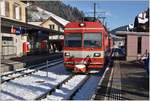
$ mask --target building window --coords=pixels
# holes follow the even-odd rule
[[[141,54],[141,49],[142,45],[141,47],[142,43],[141,40],[142,42],[142,37],[138,37],[137,44],[137,53],[140,54]]]
[[[13,45],[13,37],[10,37],[2,36],[2,45]]]
[[[2,1],[0,1],[0,15],[3,15],[1,14],[2,10]]]
[[[21,6],[20,8],[19,4],[15,3],[13,9],[13,13],[14,11],[13,15],[14,19],[21,20]]]
[[[60,31],[60,26],[58,26],[58,31]]]
[[[19,7],[19,13],[20,19],[19,17],[20,21],[22,18],[22,14],[21,16],[22,11],[21,13],[21,7]]]
[[[10,14],[9,7],[9,2],[7,1],[0,1],[0,15],[2,15],[8,17],[9,17],[9,12]]]
[[[55,30],[55,25],[49,25],[49,28],[53,30],[54,28]]]
[[[6,1],[5,4],[5,10],[6,12],[5,13],[6,17],[9,17],[9,2]]]
[[[6,12],[5,8],[6,10],[6,1],[2,1],[0,0],[0,15],[5,16],[6,15],[5,11]],[[9,12],[9,11],[8,10],[8,12]]]

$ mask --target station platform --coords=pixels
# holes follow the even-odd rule
[[[13,58],[9,59],[1,60],[1,64],[0,73],[6,73],[4,72],[14,71],[18,69],[24,68],[31,65],[38,64],[39,64],[46,61],[46,60],[50,60],[48,61],[52,60],[57,59],[62,57],[64,55],[61,53],[53,53],[49,54],[46,54],[32,55],[20,57]]]
[[[95,98],[95,100],[149,100],[149,76],[146,70],[143,66],[143,65],[137,62],[130,62],[117,60],[115,61],[113,66],[107,74],[101,86],[102,87],[98,87]]]

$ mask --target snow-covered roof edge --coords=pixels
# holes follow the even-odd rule
[[[66,20],[50,12],[39,7],[37,7],[37,10],[43,12],[47,14],[54,19],[64,26],[68,23],[70,22]],[[48,17],[48,19],[49,19],[49,18]]]

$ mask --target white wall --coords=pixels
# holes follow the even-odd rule
[[[13,37],[13,45],[16,46],[16,55],[19,57],[23,55],[23,42],[26,42],[27,40],[27,36],[24,36],[12,34],[6,33],[2,33],[2,36],[11,37]]]

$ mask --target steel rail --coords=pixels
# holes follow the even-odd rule
[[[47,92],[40,96],[35,99],[36,100],[40,100],[45,98],[50,95],[54,92],[55,92],[56,89],[61,88],[63,84],[64,84],[70,80],[77,75],[75,74],[73,74],[71,75],[60,83]],[[77,86],[75,86],[71,93],[69,93],[67,97],[65,99],[68,100],[72,99],[76,92],[78,92],[78,90],[82,88],[83,85],[87,82],[90,77],[88,74],[84,79],[77,84]],[[63,100],[64,100],[64,99],[63,99]]]
[[[4,74],[0,75],[1,77],[6,76],[12,75],[16,73],[24,71],[29,69],[33,69],[39,66],[47,65],[46,64],[46,62],[45,62],[38,64],[29,66],[25,68],[21,69],[11,72]],[[60,59],[52,60],[53,61],[48,61],[48,63],[52,63],[63,59],[61,57]]]
[[[66,100],[72,100],[72,99],[76,94],[83,86],[89,79],[90,77],[88,74],[87,77],[80,82],[77,86],[75,90],[71,93],[70,94],[67,98]]]
[[[37,67],[34,69],[32,65],[32,68],[28,68],[18,71],[16,71],[12,73],[6,75],[2,75],[1,78],[1,83],[7,82],[16,78],[22,77],[26,75],[29,75],[38,71],[39,70],[41,70],[47,68],[47,66],[50,67],[61,63],[64,61],[61,59],[56,59],[58,60],[54,60],[47,63],[49,64],[42,65],[44,66]],[[3,79],[3,77],[8,77],[10,75],[16,74],[19,73],[20,75],[12,77],[10,77],[7,79]],[[29,70],[29,72],[25,72],[28,71]],[[53,64],[53,62],[54,62],[54,63]],[[43,63],[42,62],[42,64],[43,64]],[[41,65],[41,64],[40,63],[40,65]],[[37,65],[36,64],[36,66],[37,66]]]
[[[61,82],[48,91],[34,99],[35,100],[40,100],[44,98],[46,98],[46,96],[50,94],[56,90],[56,89],[61,87],[64,83],[68,82],[68,80],[69,80],[75,76],[73,73],[72,75],[71,75]]]

